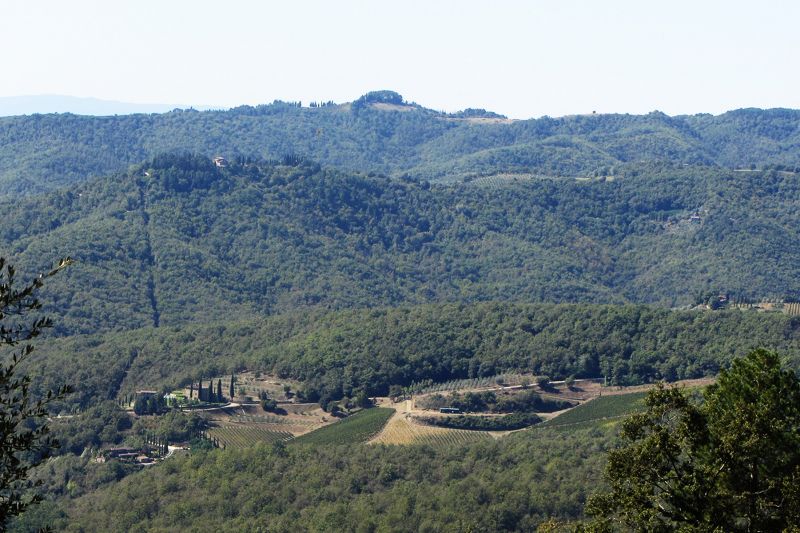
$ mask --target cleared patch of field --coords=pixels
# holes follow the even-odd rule
[[[573,179],[584,182],[597,181],[613,181],[613,178],[605,177],[584,176],[564,177],[541,174],[502,173],[501,173],[497,174],[477,177],[468,181],[468,185],[492,188],[502,187],[511,183],[523,182],[535,180],[558,180]]]
[[[266,412],[258,405],[241,405],[215,411],[211,419],[212,423],[218,427],[214,429],[227,428],[251,428],[255,431],[269,431],[281,433],[288,433],[296,437],[310,432],[325,425],[333,423],[336,419],[332,419],[316,404],[280,404],[282,414]]]
[[[516,119],[512,119],[499,117],[447,117],[442,119],[444,120],[454,122],[465,122],[475,124],[510,124],[516,121]]]
[[[302,385],[297,381],[270,375],[250,372],[243,372],[236,375],[235,389],[238,396],[240,389],[244,389],[246,396],[258,397],[261,392],[267,393],[269,397],[278,400],[285,400],[291,398],[285,392],[284,387],[288,386],[290,390],[296,390]],[[230,381],[230,377],[222,377],[223,390],[227,391],[226,386],[229,386]]]
[[[377,408],[366,409],[346,418],[296,438],[292,443],[317,445],[340,444],[353,444],[366,442],[382,430],[389,419],[395,412],[394,408],[376,407]]]
[[[470,181],[469,184],[475,186],[481,186],[490,188],[499,187],[511,183],[534,180],[535,179],[546,179],[546,176],[542,176],[529,174],[521,174],[504,173],[487,176],[478,177]]]
[[[491,434],[487,432],[459,430],[423,425],[415,423],[402,416],[394,416],[386,426],[375,438],[370,441],[371,444],[398,445],[431,445],[435,446],[464,444],[492,438]]]
[[[285,441],[293,438],[293,434],[287,431],[282,431],[263,426],[240,426],[226,426],[211,428],[208,432],[209,436],[217,439],[222,447],[227,448],[245,448],[250,447],[260,442],[267,443],[279,441]]]
[[[381,102],[373,103],[370,106],[374,109],[384,111],[391,111],[408,112],[416,109],[414,106],[402,104],[393,104]]]

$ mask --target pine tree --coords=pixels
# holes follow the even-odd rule
[[[778,354],[760,349],[733,361],[730,369],[721,371],[716,382],[702,392],[702,402],[683,389],[660,386],[650,391],[645,399],[646,411],[632,415],[622,424],[621,439],[625,446],[609,452],[606,476],[610,492],[593,494],[586,506],[587,513],[596,517],[588,531],[630,531],[790,531],[800,520],[800,434],[800,380],[792,369],[784,368]]]

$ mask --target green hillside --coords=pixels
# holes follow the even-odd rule
[[[731,172],[706,167],[632,166],[614,180],[534,179],[448,186],[341,173],[290,158],[282,162],[240,161],[221,169],[202,156],[163,155],[120,175],[33,198],[0,203],[6,217],[0,231],[0,252],[29,276],[68,254],[78,261],[48,287],[48,309],[58,313],[59,334],[219,321],[312,308],[374,307],[449,301],[473,302],[490,300],[609,303],[636,302],[675,306],[692,305],[722,291],[749,298],[800,298],[800,251],[797,247],[800,186],[796,174],[785,172]]]

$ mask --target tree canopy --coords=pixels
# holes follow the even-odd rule
[[[717,382],[699,396],[680,389],[661,386],[646,396],[647,412],[632,415],[623,425],[622,436],[625,446],[610,452],[606,475],[611,491],[590,498],[586,511],[597,517],[590,527],[599,531],[637,530],[656,531],[781,531],[800,524],[800,381],[794,371],[783,369],[778,354],[764,350],[756,350],[734,361],[730,369],[721,372]]]
[[[10,349],[10,353],[3,353],[4,358],[0,366],[0,530],[10,517],[20,514],[29,504],[40,501],[41,495],[26,493],[26,479],[29,470],[46,458],[53,448],[58,446],[58,442],[49,436],[49,427],[42,419],[47,416],[47,404],[53,399],[62,397],[70,391],[69,387],[63,386],[55,392],[49,391],[40,398],[31,397],[30,376],[18,374],[18,365],[24,362],[34,350],[29,341],[39,336],[44,329],[52,326],[51,319],[44,317],[29,317],[30,313],[40,309],[41,305],[35,293],[43,286],[45,278],[52,276],[72,262],[69,258],[61,260],[57,267],[38,277],[21,288],[17,288],[16,270],[0,256],[0,349]]]
[[[797,246],[800,208],[800,182],[795,174],[776,172],[739,172],[677,167],[638,167],[616,180],[511,179],[446,186],[343,173],[306,161],[232,161],[221,169],[206,158],[181,153],[156,157],[120,175],[30,199],[0,202],[7,223],[0,226],[0,250],[7,250],[22,273],[44,269],[43,256],[69,254],[81,262],[82,269],[71,269],[51,284],[52,311],[59,311],[58,335],[226,320],[312,308],[338,309],[407,305],[438,302],[513,301],[520,302],[651,303],[667,307],[690,306],[725,293],[740,299],[800,299],[800,250]]]

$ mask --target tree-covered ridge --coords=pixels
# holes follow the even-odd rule
[[[100,400],[115,399],[142,388],[170,390],[197,380],[199,376],[219,376],[246,369],[302,380],[305,398],[323,403],[364,392],[369,395],[387,395],[391,386],[497,375],[507,371],[521,371],[561,379],[571,376],[592,378],[607,377],[613,384],[634,384],[662,379],[671,380],[709,376],[728,365],[731,359],[761,345],[789,355],[797,368],[800,364],[800,317],[734,310],[721,312],[673,311],[645,306],[571,305],[481,303],[469,305],[443,304],[394,309],[301,312],[242,322],[142,329],[135,331],[79,336],[41,341],[32,364],[36,369],[33,386],[36,392],[66,381],[76,384],[76,392],[67,399],[70,405],[85,409]]]
[[[163,155],[120,175],[22,201],[0,203],[7,223],[0,227],[0,251],[26,272],[40,271],[52,257],[71,255],[78,263],[51,286],[50,305],[64,316],[57,326],[61,334],[108,329],[114,330],[280,313],[299,308],[339,308],[488,300],[612,303],[631,301],[676,306],[694,304],[710,293],[728,292],[739,297],[799,298],[800,252],[798,248],[798,175],[786,172],[732,172],[700,167],[630,166],[615,180],[542,179],[510,181],[500,185],[444,186],[342,173],[294,158],[276,162],[232,161],[223,169],[201,156]]]
[[[669,116],[656,112],[645,115],[594,115],[509,121],[484,110],[470,110],[450,115],[403,102],[402,96],[390,91],[376,91],[349,104],[302,107],[297,103],[277,102],[270,105],[243,106],[226,111],[178,111],[162,114],[94,117],[60,114],[0,118],[0,196],[39,192],[115,172],[164,151],[189,150],[206,156],[248,154],[275,159],[294,152],[344,170],[374,171],[393,176],[411,175],[416,178],[448,181],[501,172],[521,172],[568,176],[612,174],[620,164],[645,161],[716,165],[728,168],[775,165],[794,168],[800,165],[800,111],[782,109],[733,111],[720,115]]]

